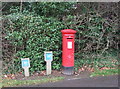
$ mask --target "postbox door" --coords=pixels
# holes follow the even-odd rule
[[[68,34],[70,35],[66,34],[64,35],[63,36],[63,52],[62,59],[63,57],[62,65],[65,67],[69,67],[74,66],[74,35],[72,34]]]
[[[74,37],[70,37],[72,38],[67,38],[67,53],[66,57],[68,57],[65,59],[69,60],[67,62],[67,66],[74,66]]]

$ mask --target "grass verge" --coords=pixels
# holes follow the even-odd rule
[[[65,77],[56,77],[52,78],[45,78],[38,80],[16,80],[8,79],[4,79],[2,82],[1,87],[13,87],[17,86],[30,85],[40,84],[48,82],[55,82],[61,80],[65,79],[63,78]]]
[[[120,71],[120,68],[119,70],[117,69],[106,69],[104,70],[96,70],[95,72],[91,73],[90,77],[99,76],[114,75],[118,75],[118,71]]]

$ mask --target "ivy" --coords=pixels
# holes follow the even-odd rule
[[[93,10],[96,8],[90,8],[94,6],[96,6],[99,4],[97,3],[93,5],[88,3],[80,3],[62,2],[64,3],[56,2],[27,2],[22,4],[23,7],[21,11],[20,8],[19,3],[7,3],[13,6],[12,7],[8,6],[7,9],[3,10],[3,29],[4,27],[3,34],[3,39],[4,43],[3,48],[4,52],[4,72],[6,73],[10,73],[24,71],[21,67],[21,58],[26,58],[26,57],[30,58],[31,68],[30,66],[30,71],[31,73],[41,71],[46,69],[46,64],[44,60],[44,51],[53,51],[54,59],[52,63],[52,68],[55,69],[59,70],[61,68],[62,54],[62,38],[61,33],[60,31],[64,29],[73,29],[77,31],[75,39],[75,67],[91,66],[92,67],[102,67],[109,66],[113,67],[113,66],[118,64],[116,60],[109,60],[111,59],[106,57],[110,56],[111,58],[116,55],[118,50],[117,47],[118,42],[119,38],[119,31],[115,28],[117,24],[113,24],[107,19],[102,14],[96,10]],[[107,17],[109,18],[110,13]],[[114,21],[116,17],[112,20]],[[92,6],[89,8],[87,7]]]

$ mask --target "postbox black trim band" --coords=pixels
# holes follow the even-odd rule
[[[74,66],[70,67],[61,66],[63,67],[61,68],[68,69],[74,69]]]

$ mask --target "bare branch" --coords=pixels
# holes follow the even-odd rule
[[[22,0],[21,0],[20,7],[20,12],[22,12]]]

